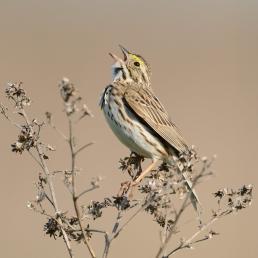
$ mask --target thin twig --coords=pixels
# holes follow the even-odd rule
[[[59,129],[53,124],[51,122],[50,125],[63,139],[68,142],[69,140],[67,136]]]
[[[41,162],[43,167],[43,170],[47,178],[47,180],[49,187],[52,200],[52,202],[53,202],[56,214],[59,215],[60,213],[57,203],[57,198],[56,200],[55,192],[52,179],[52,176],[47,167],[45,161],[43,157],[44,154],[43,154],[41,149],[40,146],[39,147],[37,143],[36,148]],[[70,257],[74,257],[72,251],[68,237],[64,229],[61,227],[62,234],[68,250]],[[62,226],[62,221],[60,217],[58,216],[57,220]]]
[[[44,154],[41,148],[41,146],[39,142],[37,142],[35,147],[39,157],[39,160],[35,158],[34,160],[39,164],[40,162],[40,167],[41,167],[47,179],[47,184],[48,184],[52,201],[57,216],[58,223],[62,225],[62,221],[60,217],[58,216],[60,213],[58,206],[57,201],[55,194],[55,190],[54,187],[51,173],[50,173],[45,161],[44,157]],[[67,235],[64,229],[61,226],[61,230],[63,237],[65,243],[69,254],[71,258],[73,258],[74,257],[72,251],[70,243]],[[29,119],[24,109],[21,110],[23,116],[25,120],[27,125],[30,126],[31,130],[33,130]],[[32,157],[34,157],[33,154]]]
[[[144,204],[130,217],[129,218],[129,219],[121,225],[119,229],[117,229],[115,233],[111,239],[112,240],[117,237],[124,228],[137,216],[140,212],[146,208],[149,203],[149,202]]]
[[[76,151],[75,152],[74,154],[77,155],[78,154],[86,148],[94,144],[94,142],[89,142],[91,143],[86,144],[81,147]]]
[[[187,206],[188,199],[190,198],[190,193],[188,193],[179,211],[176,216],[175,220],[172,227],[171,228],[169,233],[167,237],[164,241],[159,250],[156,256],[156,258],[159,258],[160,256],[164,251],[167,246],[168,243],[174,232],[174,230],[185,209]]]
[[[137,211],[131,216],[119,227],[120,222],[121,218],[121,211],[118,212],[117,218],[114,224],[111,236],[106,235],[105,241],[105,245],[103,253],[102,258],[107,258],[110,248],[112,242],[120,233],[135,217],[151,203],[151,199],[149,200],[145,201]]]
[[[33,158],[31,159],[34,159],[35,162],[43,169],[44,168],[41,163],[29,149],[28,151],[29,155]]]
[[[174,233],[174,230],[181,216],[185,210],[188,205],[188,201],[190,198],[190,192],[188,192],[187,196],[186,196],[184,201],[180,208],[179,212],[176,215],[175,221],[174,222],[167,237],[160,247],[156,255],[156,258],[159,258],[163,253],[167,245],[171,238]],[[197,182],[211,165],[213,161],[212,159],[209,163],[207,162],[205,162],[203,167],[200,172],[195,178],[192,184],[192,188],[194,188]]]
[[[47,194],[46,192],[45,195],[45,196],[51,205],[54,207],[54,204]]]
[[[73,135],[72,121],[68,117],[69,127],[69,136],[68,141],[70,149],[71,157],[71,165],[72,183],[72,194],[74,207],[77,218],[78,218],[79,226],[81,230],[83,236],[83,240],[87,247],[89,251],[92,258],[94,258],[96,257],[95,253],[88,240],[84,230],[81,218],[80,211],[78,203],[78,197],[76,194],[75,174],[75,161],[76,155],[74,150]]]
[[[77,195],[77,199],[79,199],[81,197],[85,194],[98,188],[99,188],[99,185],[95,185],[90,188],[83,191],[79,194]]]
[[[209,239],[209,237],[205,236],[204,238],[197,240],[193,242],[193,241],[198,235],[204,231],[209,227],[216,221],[220,218],[218,217],[214,217],[205,225],[204,225],[195,233],[187,240],[181,243],[180,244],[180,245],[170,252],[165,256],[162,258],[167,258],[178,251],[185,248],[189,248],[192,244],[196,243]]]
[[[7,114],[7,112],[6,114],[7,109],[4,105],[0,103],[0,114],[2,114],[5,118],[7,120],[13,125],[18,128],[21,129],[23,128],[18,124],[12,121],[12,119],[10,119],[10,118]]]
[[[167,238],[168,228],[168,210],[166,206],[165,213],[165,223],[162,231],[161,232],[161,243],[163,244],[166,238]],[[164,251],[164,255],[166,252],[166,248]]]

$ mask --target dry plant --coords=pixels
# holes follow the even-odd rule
[[[121,183],[120,192],[114,197],[113,193],[101,200],[94,200],[87,204],[81,204],[80,197],[100,187],[101,177],[94,178],[89,183],[90,187],[81,192],[77,192],[78,171],[76,167],[77,156],[84,150],[89,147],[92,143],[77,145],[74,133],[74,126],[80,126],[80,120],[93,116],[75,87],[68,79],[64,78],[59,84],[59,88],[64,107],[65,116],[68,122],[68,135],[64,134],[60,129],[55,126],[51,112],[46,112],[46,122],[40,122],[35,118],[30,118],[27,111],[30,105],[31,101],[23,87],[22,83],[9,83],[5,91],[6,96],[15,112],[15,119],[13,119],[7,107],[0,103],[0,111],[4,118],[17,128],[19,132],[17,139],[11,146],[13,152],[20,154],[28,153],[42,171],[38,174],[37,193],[34,201],[28,201],[28,207],[48,220],[43,227],[46,235],[55,238],[62,238],[64,242],[70,257],[75,257],[73,249],[73,242],[85,244],[89,257],[108,257],[110,248],[113,242],[119,237],[121,233],[139,213],[144,212],[160,225],[160,248],[152,256],[158,258],[168,258],[183,249],[191,249],[194,245],[212,238],[218,234],[210,228],[216,221],[226,216],[237,212],[249,206],[252,199],[252,185],[243,186],[236,190],[224,188],[213,194],[217,208],[213,209],[208,219],[204,221],[192,211],[193,218],[197,217],[199,222],[193,234],[188,238],[180,238],[178,244],[174,243],[175,247],[171,248],[172,236],[181,234],[182,217],[191,205],[189,194],[182,176],[182,170],[178,169],[178,164],[171,166],[162,164],[148,176],[133,194],[134,198],[128,194],[128,182]],[[50,126],[63,138],[70,151],[71,165],[65,170],[53,170],[49,168],[48,161],[54,148],[42,141],[41,132],[45,126]],[[211,169],[214,159],[200,158],[192,147],[189,155],[180,157],[178,162],[183,165],[183,172],[187,172],[194,186],[203,182],[206,177],[210,177],[213,173]],[[73,208],[65,213],[58,204],[53,178],[57,173],[62,174],[62,179],[66,189],[70,192]],[[121,171],[126,172],[133,180],[140,175],[144,159],[132,152],[129,157],[124,158],[119,161]],[[115,223],[110,222],[104,230],[96,227],[96,220],[105,215],[104,210],[112,207],[116,212]],[[103,235],[103,253],[96,253],[91,244],[96,234]],[[22,117],[22,122],[18,122],[17,116]]]

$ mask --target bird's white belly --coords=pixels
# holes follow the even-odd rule
[[[125,115],[125,119],[130,119],[132,121],[133,125],[125,121],[121,115],[118,110],[118,105],[113,102],[112,105],[112,99],[109,99],[110,107],[104,100],[103,107],[103,111],[106,119],[110,127],[114,133],[123,144],[127,146],[130,150],[142,156],[147,158],[158,159],[164,159],[164,156],[167,156],[167,152],[164,147],[156,137],[152,135],[146,127],[141,123],[138,120],[134,114],[128,110],[123,110]]]

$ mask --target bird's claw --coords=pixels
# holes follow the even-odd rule
[[[133,194],[132,192],[133,192],[134,187],[138,185],[138,182],[134,181],[124,181],[126,182],[122,182],[118,193],[117,196],[120,197],[124,195],[126,195],[130,198],[132,198]]]
[[[118,193],[117,196],[120,197],[126,194],[127,194],[127,193],[129,190],[131,186],[131,181],[124,181],[126,182],[122,182]]]

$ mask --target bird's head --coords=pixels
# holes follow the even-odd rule
[[[138,83],[142,83],[148,85],[150,85],[150,77],[151,73],[150,68],[148,64],[145,59],[141,56],[130,52],[126,49],[123,46],[119,45],[121,49],[124,56],[124,58],[122,59],[118,57],[114,54],[110,53],[110,55],[115,61],[115,62],[112,67],[113,76],[113,80],[116,81],[116,80],[131,81]]]

